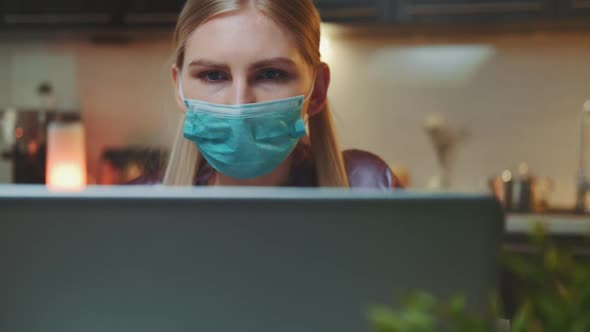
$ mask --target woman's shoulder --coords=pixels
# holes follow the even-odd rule
[[[341,152],[350,187],[355,188],[372,188],[381,189],[402,188],[401,182],[394,174],[388,164],[379,156],[371,152],[358,149],[348,149]],[[297,162],[294,172],[299,180],[292,182],[296,186],[307,186],[311,183],[316,183],[315,172],[315,164],[310,146],[306,144],[299,144],[294,155]],[[300,180],[301,178],[309,180],[306,182]]]
[[[395,176],[387,163],[379,156],[371,152],[358,149],[349,149],[342,152],[346,170],[348,177],[350,186],[354,188],[378,188],[382,189],[391,188],[397,188],[401,187],[400,181]]]
[[[156,173],[152,174],[149,173],[143,174],[136,178],[132,180],[125,183],[125,185],[158,185],[163,183],[163,174],[161,171],[160,173]]]

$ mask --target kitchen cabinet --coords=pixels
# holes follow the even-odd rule
[[[186,1],[184,0],[168,0],[164,1],[160,0],[126,0],[124,3],[124,7],[122,15],[122,23],[126,25],[132,25],[167,26],[173,27],[175,24],[179,14],[183,7]]]
[[[383,10],[387,4],[388,0],[315,0],[315,3],[319,10],[324,21],[351,22],[371,22],[382,18],[387,11]],[[178,16],[186,0],[171,0],[167,1],[155,0],[126,0],[125,12],[123,16],[123,22],[128,25],[174,25]]]
[[[173,26],[186,0],[170,0],[166,1],[156,0],[126,0],[123,16],[123,23],[126,25],[168,25]],[[316,0],[315,4],[319,8],[323,21],[351,22],[366,21],[370,22],[379,19],[385,4],[388,0]]]
[[[389,0],[315,0],[315,3],[321,14],[323,21],[342,21],[346,22],[371,21],[384,20],[388,11],[386,6],[388,5]]]
[[[186,0],[89,0],[85,1],[75,0],[0,0],[0,24],[7,26],[87,26],[91,25],[128,26],[160,26],[168,28],[173,27]],[[391,0],[315,0],[324,21],[351,22],[374,22],[378,20],[385,20]]]
[[[590,17],[590,0],[559,0],[558,5],[558,13],[560,17],[570,18],[581,17]]]
[[[163,25],[167,27],[173,26],[185,0],[91,0],[87,1],[71,0],[25,0],[21,1],[15,0],[0,0],[0,14],[2,18],[2,23],[6,26],[49,26],[47,25],[82,27],[97,25],[113,26],[126,25]]]
[[[63,0],[2,0],[0,7],[1,22],[6,25],[31,26],[64,25],[97,25],[110,24],[112,17],[112,12],[116,5],[115,0],[95,1]]]
[[[590,0],[314,0],[324,22],[367,23],[384,23],[392,25],[408,23],[418,24],[468,22],[526,22],[540,19],[547,20],[564,20],[590,16]],[[48,26],[65,26],[69,28],[92,26],[122,27],[145,26],[161,27],[167,29],[172,29],[186,0],[9,0],[0,0],[0,26],[34,26],[42,28]]]
[[[397,8],[396,19],[400,22],[415,22],[419,23],[440,22],[497,22],[549,18],[555,16],[555,5],[554,0],[393,0],[396,4]]]

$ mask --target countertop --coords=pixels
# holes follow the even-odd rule
[[[529,233],[534,228],[535,224],[539,223],[545,226],[549,233],[554,235],[575,236],[579,236],[590,235],[590,215],[560,214],[508,214],[506,220],[506,232],[510,234],[522,234]]]

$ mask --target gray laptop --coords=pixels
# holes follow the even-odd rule
[[[366,312],[372,305],[392,303],[397,295],[413,289],[425,289],[444,297],[457,293],[466,293],[473,308],[480,308],[487,302],[489,290],[497,287],[497,254],[500,247],[504,218],[501,208],[492,198],[472,195],[330,190],[188,188],[171,190],[159,187],[93,188],[79,194],[49,194],[41,187],[0,186],[0,331],[21,332],[185,332],[189,331],[226,332],[361,332],[370,330]]]

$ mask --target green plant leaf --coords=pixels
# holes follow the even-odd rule
[[[369,310],[369,319],[371,324],[376,331],[381,332],[405,332],[402,330],[403,326],[403,322],[401,318],[394,312],[390,308],[383,306],[379,306],[373,308]]]
[[[511,326],[511,332],[525,332],[527,327],[531,322],[531,306],[530,302],[526,302],[518,311],[513,320]]]
[[[466,301],[464,296],[461,295],[453,297],[449,304],[449,309],[450,313],[454,315],[458,315],[462,314],[465,309],[465,305]]]
[[[577,258],[568,247],[557,245],[550,237],[546,237],[544,226],[538,226],[531,235],[530,242],[535,248],[535,255],[526,256],[505,252],[501,254],[502,264],[522,283],[518,289],[522,298],[516,314],[511,321],[510,332],[590,332],[590,263]],[[495,331],[489,323],[502,314],[501,302],[498,295],[492,296],[490,303],[491,315],[483,317],[467,313],[465,296],[457,295],[447,303],[440,302],[428,292],[415,292],[402,302],[402,307],[397,309],[378,307],[370,312],[371,323],[376,332],[433,332],[442,324],[453,332],[490,332]]]

